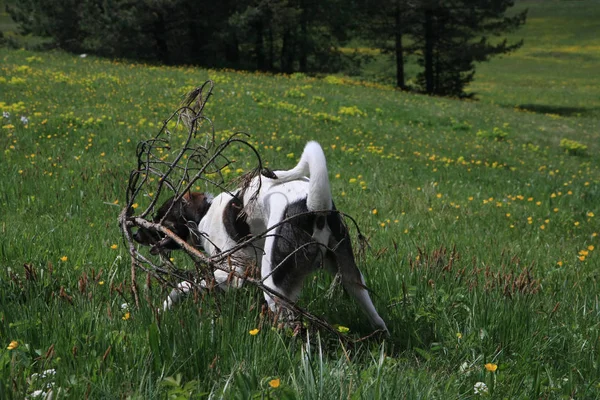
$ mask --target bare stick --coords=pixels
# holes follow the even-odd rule
[[[355,220],[339,211],[331,210],[303,213],[287,218],[258,234],[249,237],[230,249],[226,249],[215,256],[209,257],[182,239],[164,225],[164,218],[154,223],[147,219],[154,211],[164,190],[172,192],[173,201],[166,215],[173,210],[174,205],[197,186],[208,186],[239,198],[245,190],[252,190],[251,202],[258,195],[262,181],[262,175],[275,179],[272,173],[264,168],[259,152],[248,140],[248,135],[242,132],[233,133],[218,144],[215,138],[215,131],[212,121],[203,114],[206,104],[211,96],[214,84],[210,80],[188,94],[179,107],[162,125],[158,133],[151,139],[141,142],[137,148],[137,166],[130,174],[126,195],[126,206],[119,215],[119,225],[131,259],[131,288],[136,306],[140,307],[136,270],[140,270],[154,278],[162,285],[177,287],[177,282],[188,282],[194,290],[205,290],[201,281],[208,282],[217,270],[228,273],[230,279],[238,278],[270,295],[282,306],[316,326],[333,334],[343,343],[356,343],[371,337],[377,332],[359,339],[352,339],[321,318],[300,307],[294,302],[264,284],[266,277],[256,278],[251,275],[250,268],[244,268],[244,274],[235,268],[248,260],[239,256],[241,250],[256,246],[254,242],[275,234],[277,228],[309,214],[331,215],[336,214],[350,219],[357,229],[360,245],[364,245],[364,239]],[[179,269],[163,257],[162,265],[149,259],[140,252],[134,241],[132,232],[134,228],[145,229],[173,240],[194,263],[195,271]],[[228,155],[237,148],[245,148],[256,159],[256,167],[236,180],[225,181],[226,171],[235,161]],[[149,204],[136,216],[135,210],[145,197],[150,199]],[[303,246],[298,247],[285,258],[284,262],[307,246],[320,243],[310,242]]]

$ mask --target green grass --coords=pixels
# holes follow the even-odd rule
[[[478,66],[475,80],[470,89],[479,93],[482,100],[508,107],[518,107],[528,111],[566,116],[587,116],[600,117],[600,99],[597,95],[597,81],[595,72],[600,62],[600,38],[596,33],[600,28],[600,9],[596,1],[555,1],[545,2],[523,1],[518,4],[517,9],[528,8],[528,19],[523,28],[511,35],[514,40],[524,38],[525,42],[522,48],[512,54]]]
[[[59,398],[182,398],[270,396],[274,398],[473,398],[475,382],[486,382],[493,398],[600,398],[598,274],[600,174],[598,116],[595,112],[515,111],[514,104],[594,108],[599,96],[595,75],[582,73],[583,61],[563,58],[573,89],[540,96],[542,88],[527,76],[544,81],[559,73],[552,58],[542,57],[511,64],[517,55],[487,64],[490,69],[475,84],[494,86],[479,102],[461,102],[406,94],[380,87],[348,85],[333,77],[326,80],[183,68],[166,68],[51,53],[0,49],[0,109],[11,114],[0,125],[0,377],[0,398],[21,398],[44,386],[43,379],[31,379],[32,374],[55,368],[54,386],[62,388]],[[337,207],[356,218],[371,247],[359,264],[392,335],[348,347],[325,333],[296,337],[272,328],[260,315],[262,294],[250,287],[224,295],[186,301],[159,318],[151,311],[165,299],[165,289],[141,281],[142,307],[123,310],[120,305],[133,302],[128,280],[130,266],[117,223],[137,143],[154,135],[188,90],[210,78],[217,84],[207,111],[221,137],[232,131],[247,131],[271,168],[287,168],[295,164],[307,140],[316,139],[325,147]],[[333,323],[347,326],[354,338],[370,333],[367,323],[350,298],[338,290],[333,298],[324,298],[331,280],[319,273],[306,285],[300,304]],[[536,52],[552,53],[573,43],[537,36]],[[593,22],[595,6],[588,19],[567,25],[582,42],[596,40],[581,27]],[[247,153],[233,153],[232,176],[254,165]],[[588,146],[583,154],[565,152],[563,138]],[[531,3],[550,17],[560,12]],[[485,370],[486,362],[499,365],[494,373]],[[25,263],[35,271],[35,277],[26,274]],[[281,383],[277,389],[268,384],[277,377]],[[7,350],[10,341],[18,342],[18,348]],[[558,3],[572,8],[583,2]],[[256,337],[247,332],[260,327]]]

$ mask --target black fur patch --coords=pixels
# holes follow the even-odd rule
[[[332,211],[327,217],[327,223],[331,231],[333,236],[337,243],[344,239],[350,239],[348,230],[345,224],[342,219],[342,217],[337,211],[334,203],[332,207]]]
[[[322,230],[325,226],[326,221],[326,217],[322,215],[318,215],[316,219],[316,225],[317,229]]]
[[[247,238],[250,234],[250,228],[247,222],[246,216],[242,213],[243,207],[242,201],[237,197],[233,197],[227,204],[223,213],[223,221],[227,234],[237,242],[240,242]]]
[[[308,273],[312,272],[312,268],[316,263],[317,259],[321,254],[321,248],[319,244],[305,245],[312,241],[312,236],[315,222],[318,217],[314,214],[307,214],[292,219],[287,223],[280,226],[276,231],[271,262],[275,270],[272,275],[275,285],[284,288],[291,287],[297,285]],[[284,213],[283,218],[286,219],[296,215],[308,212],[306,198],[289,204]]]
[[[278,179],[278,178],[275,173],[271,170],[267,168],[263,168],[261,171],[261,174],[266,177],[272,179]]]

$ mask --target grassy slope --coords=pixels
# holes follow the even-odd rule
[[[497,397],[522,398],[568,395],[598,397],[598,308],[596,294],[600,173],[598,154],[598,124],[593,112],[571,117],[513,111],[513,100],[501,92],[495,101],[461,102],[408,95],[385,89],[332,84],[321,81],[182,68],[158,68],[50,53],[0,50],[0,108],[12,115],[1,123],[0,231],[0,340],[20,342],[17,350],[0,349],[0,397],[21,397],[43,384],[26,380],[32,373],[56,367],[56,383],[72,397],[158,397],[181,390],[186,382],[195,393],[212,392],[229,396],[268,391],[275,396],[340,398],[354,391],[366,397],[469,398],[475,382],[486,381]],[[216,80],[216,90],[207,112],[219,130],[241,130],[251,133],[264,158],[273,167],[292,166],[307,139],[318,139],[326,149],[337,206],[355,217],[370,240],[372,250],[361,263],[369,285],[377,292],[376,302],[393,335],[383,343],[372,341],[348,350],[324,336],[321,355],[313,333],[310,349],[303,341],[269,329],[259,318],[260,294],[249,288],[221,298],[220,314],[207,297],[200,308],[190,300],[156,322],[147,303],[124,321],[120,303],[131,302],[130,293],[118,294],[119,285],[127,280],[129,267],[115,220],[124,198],[127,173],[134,165],[135,143],[154,134],[187,89],[209,78]],[[347,297],[308,302],[322,294],[330,281],[321,275],[304,291],[303,304],[332,321],[349,327],[354,335],[369,333],[364,320]],[[570,138],[589,145],[588,156],[568,156],[558,147],[561,138]],[[542,104],[577,106],[580,91],[597,102],[598,91],[583,84],[562,101]],[[509,134],[503,142],[477,136],[478,131],[492,134],[495,129]],[[22,264],[31,264],[37,272],[37,281],[27,281]],[[355,106],[367,116],[340,114],[340,107]],[[155,286],[150,299],[157,305],[165,295]],[[182,375],[182,384],[165,384],[164,377]],[[247,169],[249,159],[238,153],[236,167]],[[445,270],[452,246],[457,248],[451,271]],[[269,390],[267,380],[281,377],[281,388]],[[530,267],[530,280],[515,280],[525,266]],[[488,361],[500,365],[493,375],[482,367]],[[260,335],[250,336],[248,330],[262,325]],[[449,249],[444,257],[433,254],[442,246]],[[18,120],[22,114],[30,118],[26,127]],[[324,121],[327,116],[340,117],[340,123]],[[547,52],[555,51],[547,42],[539,44]],[[307,109],[302,115],[290,105]]]
[[[467,90],[475,92],[480,100],[512,108],[517,107],[540,113],[553,113],[565,116],[600,116],[600,101],[596,95],[597,91],[596,69],[600,60],[600,39],[597,34],[600,27],[600,10],[595,0],[575,1],[553,1],[522,0],[517,2],[515,10],[529,9],[526,24],[507,37],[511,43],[524,39],[524,45],[514,53],[494,58],[491,62],[477,64],[475,79]],[[393,60],[386,56],[380,56],[367,65],[362,75],[368,79],[395,84]],[[409,57],[406,67],[406,75],[409,85],[420,70],[413,57]]]
[[[510,107],[517,106],[534,112],[559,114],[565,116],[600,116],[600,100],[597,95],[598,83],[596,77],[596,72],[600,59],[600,39],[597,34],[600,27],[600,9],[595,1],[553,1],[547,2],[523,1],[518,3],[517,9],[528,8],[528,21],[523,28],[511,35],[512,40],[524,38],[525,42],[522,48],[512,54],[478,66],[475,83],[470,88],[480,94],[481,99]]]

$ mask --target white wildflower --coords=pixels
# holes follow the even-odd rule
[[[21,116],[21,119],[20,117],[21,122],[25,125],[27,125],[29,121],[27,117],[25,116]]]
[[[487,385],[483,382],[477,382],[474,386],[474,394],[477,395],[483,395],[488,393],[488,389]]]
[[[4,111],[3,114],[3,118],[7,119],[10,118],[10,113],[6,111]]]
[[[41,377],[44,378],[54,376],[56,374],[56,370],[54,369],[47,369],[41,373]]]
[[[32,398],[36,398],[41,396],[45,396],[47,394],[42,390],[36,390],[30,394],[31,399]]]

